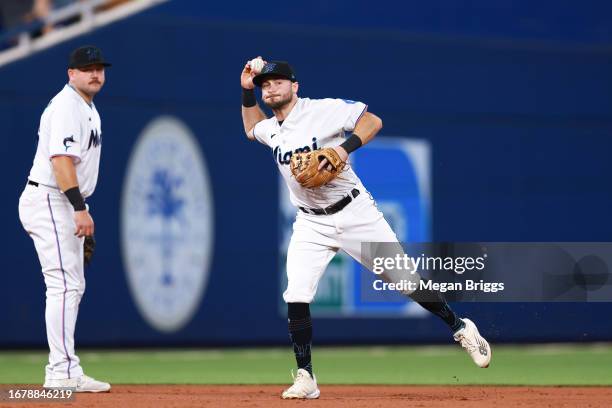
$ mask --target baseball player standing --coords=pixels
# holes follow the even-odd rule
[[[256,59],[246,63],[241,75],[242,97],[242,116],[245,133],[250,140],[256,140],[271,148],[274,158],[290,192],[290,199],[298,209],[287,254],[287,287],[283,297],[288,306],[288,326],[298,368],[293,385],[281,393],[284,399],[317,399],[320,394],[311,363],[312,325],[309,306],[315,295],[318,283],[330,261],[338,249],[342,249],[370,269],[372,264],[361,255],[361,242],[398,242],[396,236],[362,183],[350,166],[342,174],[323,185],[313,188],[304,186],[291,172],[292,158],[300,153],[333,147],[333,155],[346,162],[350,153],[372,140],[382,126],[382,120],[368,111],[364,103],[338,99],[310,99],[297,97],[299,85],[290,64],[282,61],[274,61],[264,64]],[[487,367],[491,359],[491,349],[487,342],[479,333],[474,323],[468,319],[460,319],[436,291],[418,289],[408,295],[423,307],[443,319],[450,327],[456,341],[460,342],[479,367]],[[268,119],[256,102],[254,85],[261,87],[263,101],[275,114]],[[324,159],[318,166],[319,173],[328,170],[331,160]],[[351,137],[345,138],[345,132],[352,132]]]
[[[80,301],[85,291],[84,262],[84,241],[94,233],[94,223],[84,200],[93,194],[97,183],[101,150],[101,119],[92,100],[105,84],[105,67],[110,66],[104,59],[100,50],[94,46],[84,46],[72,51],[67,70],[69,82],[51,101],[42,114],[38,134],[38,144],[33,164],[24,190],[19,201],[19,215],[23,226],[34,242],[41,266],[46,288],[46,307],[45,316],[47,336],[50,352],[43,388],[71,388],[79,392],[108,392],[111,386],[85,375],[75,352],[74,335]]]

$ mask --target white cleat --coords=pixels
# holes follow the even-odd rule
[[[83,375],[77,379],[76,392],[90,392],[94,393],[101,392],[109,392],[112,386],[108,383],[96,380],[86,375]]]
[[[294,384],[283,392],[281,396],[282,399],[318,399],[320,395],[315,376],[314,378],[305,369],[298,369],[296,376],[294,378]]]
[[[460,319],[465,323],[465,327],[457,331],[453,336],[456,341],[460,342],[461,346],[466,350],[476,365],[482,368],[487,368],[490,363],[492,354],[490,345],[480,334],[475,324],[470,320],[466,318]]]
[[[45,379],[43,386],[44,389],[68,389],[75,390],[77,385],[77,380],[75,377],[70,379]]]
[[[94,393],[105,392],[109,392],[111,388],[110,384],[96,380],[88,376],[84,375],[80,377],[69,379],[46,379],[43,388],[48,389],[71,389],[77,392],[89,392]]]

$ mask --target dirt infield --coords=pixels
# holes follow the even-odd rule
[[[612,387],[512,387],[480,386],[328,386],[321,386],[321,396],[320,400],[302,401],[286,401],[279,398],[283,386],[239,386],[163,385],[157,386],[135,385],[116,385],[109,394],[78,394],[74,402],[33,404],[28,402],[0,403],[0,407],[42,407],[134,408],[154,407],[159,408],[198,407],[284,407],[308,405],[314,407],[380,408],[404,406],[433,408],[438,407],[492,407],[498,408],[513,407],[552,407],[556,408],[571,407],[610,407],[612,403]]]

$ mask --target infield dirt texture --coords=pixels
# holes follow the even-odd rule
[[[612,346],[608,344],[583,346],[495,346],[493,363],[489,369],[477,369],[459,347],[403,347],[317,348],[314,361],[322,396],[316,401],[285,401],[280,399],[280,393],[291,381],[289,370],[295,365],[289,349],[143,351],[118,351],[80,352],[82,362],[89,375],[112,383],[113,388],[110,394],[78,394],[75,401],[54,403],[0,402],[0,407],[92,407],[96,408],[185,407],[285,407],[306,404],[319,407],[495,407],[612,407]],[[17,388],[26,384],[40,385],[46,352],[0,352],[0,389]]]

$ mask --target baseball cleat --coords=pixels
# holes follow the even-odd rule
[[[88,376],[84,375],[80,377],[69,379],[46,379],[43,388],[48,389],[71,389],[77,392],[89,392],[94,393],[105,392],[109,392],[111,388],[110,384],[96,380]]]
[[[77,378],[72,378],[70,379],[45,379],[43,386],[44,389],[72,389],[72,390],[76,389],[77,383]]]
[[[112,386],[108,383],[96,380],[86,375],[82,375],[84,376],[78,377],[77,381],[76,392],[90,392],[94,393],[101,392],[109,392]]]
[[[320,392],[317,385],[316,377],[310,375],[309,372],[303,369],[298,369],[296,376],[294,378],[294,384],[283,392],[281,396],[282,399],[315,399],[319,398]]]
[[[456,341],[460,342],[461,346],[466,350],[476,365],[482,368],[486,368],[490,365],[492,351],[489,344],[480,334],[475,324],[470,320],[466,318],[460,319],[465,323],[465,327],[457,331],[453,336]]]

